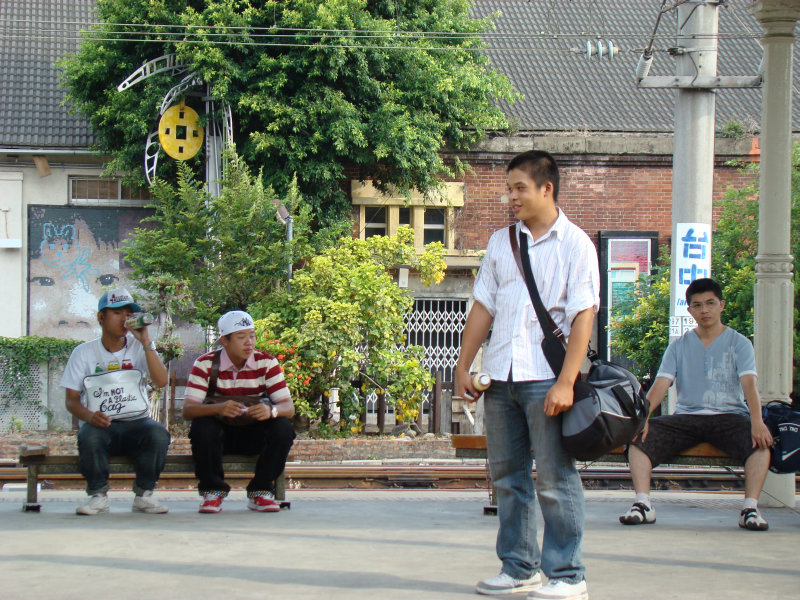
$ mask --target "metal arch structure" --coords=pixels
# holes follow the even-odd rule
[[[203,80],[194,72],[190,72],[175,86],[169,90],[163,99],[160,107],[159,114],[163,115],[166,110],[173,104],[175,99],[189,89],[203,85]]]
[[[145,63],[128,76],[124,81],[117,86],[118,93],[124,91],[135,84],[156,74],[164,72],[170,72],[173,76],[189,70],[189,67],[183,63],[178,61],[177,55],[173,53],[152,60]]]
[[[232,111],[228,103],[224,102],[222,105],[222,113],[223,123],[225,128],[224,133],[224,137],[225,145],[231,144],[233,141],[233,124]]]
[[[215,119],[216,103],[213,99],[211,86],[206,84],[206,93],[204,99],[207,117],[206,138],[206,183],[209,194],[215,197],[219,196],[222,171],[222,150],[233,141],[233,125],[232,112],[228,103],[223,102],[221,109],[222,126]],[[136,84],[156,74],[167,72],[175,76],[189,71],[189,66],[178,61],[177,55],[173,53],[148,61],[131,73],[117,88],[118,92],[124,91]],[[185,75],[179,83],[171,88],[165,95],[161,104],[159,114],[163,115],[176,98],[190,89],[204,84],[203,79],[193,71]],[[145,176],[149,185],[154,182],[160,147],[157,131],[149,134],[146,143],[144,158]]]
[[[160,145],[158,137],[158,131],[149,133],[146,143],[144,158],[145,175],[149,185],[150,183],[151,186],[155,178],[158,158],[158,154],[160,149]]]

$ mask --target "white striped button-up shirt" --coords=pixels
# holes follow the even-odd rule
[[[507,227],[492,233],[473,290],[474,299],[481,303],[493,317],[493,327],[488,347],[483,356],[482,368],[492,379],[507,380],[513,363],[513,381],[545,380],[555,377],[540,348],[544,335],[540,326],[524,280],[513,257]],[[533,273],[541,299],[557,325],[568,339],[573,319],[585,309],[593,307],[596,313],[599,306],[599,270],[596,249],[586,233],[570,221],[559,208],[559,216],[549,231],[533,244],[533,236],[527,226],[521,221],[516,224],[516,231],[528,236],[528,249]]]

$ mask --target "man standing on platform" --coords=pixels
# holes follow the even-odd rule
[[[518,219],[512,231],[524,253],[526,247],[542,301],[568,340],[565,361],[557,379],[540,348],[543,334],[522,275],[513,256],[508,227],[495,232],[490,239],[473,289],[474,300],[462,337],[462,348],[456,371],[456,395],[480,396],[471,382],[469,369],[482,343],[493,330],[481,365],[493,382],[485,393],[485,417],[490,475],[497,490],[499,525],[496,549],[503,566],[498,576],[479,581],[475,591],[491,596],[531,591],[529,598],[584,600],[588,598],[581,553],[584,518],[583,489],[574,459],[567,455],[561,444],[561,414],[573,405],[573,385],[586,353],[599,300],[599,274],[596,250],[589,237],[558,209],[559,173],[553,156],[541,151],[529,151],[513,158],[506,169],[511,208]],[[545,522],[542,548],[538,546],[535,503],[537,496]],[[536,490],[531,476],[534,456],[536,463]],[[543,586],[541,570],[550,580]]]

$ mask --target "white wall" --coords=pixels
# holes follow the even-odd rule
[[[77,175],[98,176],[101,172],[100,167],[74,166],[68,164],[56,165],[51,161],[49,175],[41,177],[32,163],[18,166],[0,165],[0,234],[0,288],[3,293],[0,302],[2,313],[0,320],[0,336],[19,337],[27,334],[28,226],[27,222],[28,206],[32,204],[66,205],[68,201],[68,177]],[[8,238],[20,241],[19,247],[7,248],[2,246],[9,245]],[[6,234],[6,218],[8,223],[8,234]]]

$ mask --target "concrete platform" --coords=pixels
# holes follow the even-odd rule
[[[287,491],[293,508],[272,515],[247,511],[244,492],[233,492],[218,515],[197,514],[198,495],[187,492],[156,492],[170,507],[169,515],[132,514],[130,493],[113,492],[111,514],[92,517],[76,517],[74,508],[85,496],[80,492],[42,491],[42,513],[22,513],[22,492],[0,492],[0,597],[6,600],[110,597],[121,600],[232,598],[287,599],[434,599],[477,598],[473,591],[476,580],[496,574],[500,567],[494,551],[497,518],[481,514],[488,497],[485,491]],[[734,599],[784,600],[800,598],[800,510],[764,509],[771,527],[768,532],[748,532],[736,526],[742,494],[666,492],[653,494],[659,522],[650,526],[624,527],[616,519],[629,507],[631,492],[587,492],[587,522],[584,551],[591,600]]]

